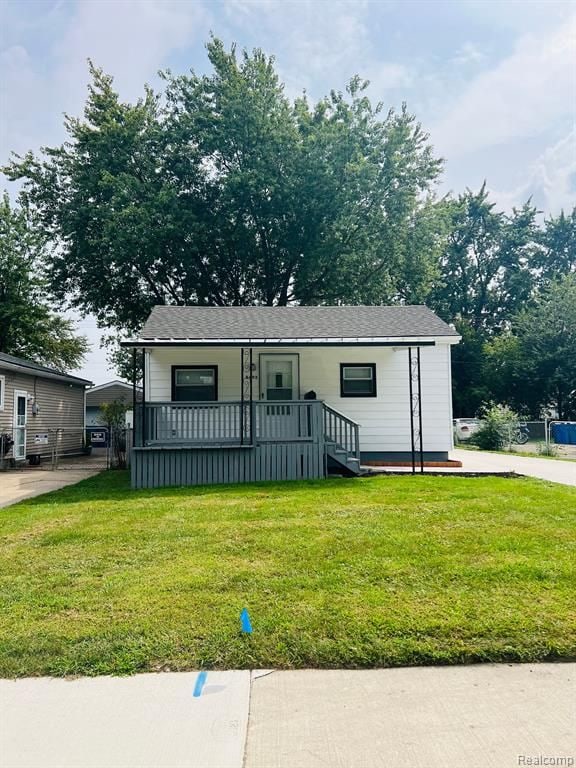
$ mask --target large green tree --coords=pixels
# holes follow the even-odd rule
[[[63,370],[78,367],[88,349],[85,337],[75,335],[72,322],[54,311],[48,299],[48,288],[43,276],[46,265],[45,239],[26,210],[11,206],[8,195],[4,194],[0,201],[0,351]]]
[[[576,205],[568,215],[562,210],[558,216],[551,216],[546,219],[539,240],[541,250],[536,260],[536,265],[539,270],[539,276],[544,285],[548,281],[560,278],[567,274],[576,272]]]
[[[478,192],[467,191],[454,200],[448,201],[449,215],[448,235],[444,251],[441,257],[439,279],[430,296],[430,300],[444,319],[468,324],[473,330],[488,334],[503,328],[518,309],[531,300],[534,290],[534,269],[540,234],[537,222],[537,211],[529,202],[507,215],[496,210],[495,203],[490,201],[485,183]]]
[[[164,94],[150,92],[136,104],[121,103],[110,78],[94,67],[83,120],[67,118],[68,140],[61,146],[15,159],[6,170],[11,178],[23,180],[23,193],[57,246],[49,275],[55,292],[81,310],[95,313],[101,325],[132,332],[143,320],[154,303],[215,305],[358,302],[385,302],[402,299],[423,300],[435,275],[434,254],[439,247],[442,214],[430,193],[442,165],[434,158],[426,135],[407,109],[384,114],[365,97],[365,83],[353,78],[346,94],[334,92],[314,105],[305,96],[292,102],[286,97],[271,60],[260,51],[238,53],[214,39],[207,45],[212,74],[164,75]]]
[[[557,411],[559,418],[576,418],[576,273],[570,273],[553,282],[540,294],[536,303],[529,308],[519,312],[513,320],[510,332],[490,342],[486,350],[486,376],[499,396],[500,401],[509,403],[520,410],[537,418],[544,409],[551,407]]]
[[[492,383],[485,373],[486,352],[485,345],[492,339],[508,331],[514,314],[534,300],[536,285],[536,259],[543,255],[539,242],[541,231],[537,222],[537,211],[529,202],[508,214],[498,211],[484,184],[477,193],[470,190],[446,202],[448,223],[444,249],[440,258],[437,279],[427,301],[447,321],[453,323],[462,336],[462,342],[453,349],[453,400],[455,416],[469,416],[477,413],[484,403],[496,398]]]

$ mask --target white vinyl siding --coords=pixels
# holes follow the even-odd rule
[[[306,392],[313,390],[318,398],[360,424],[361,451],[410,451],[410,414],[408,364],[408,350],[367,346],[339,346],[335,347],[304,347],[274,348],[273,352],[288,354],[298,353],[300,362],[299,392],[294,396],[301,399]],[[218,397],[220,401],[241,399],[240,348],[173,347],[149,349],[147,356],[146,401],[171,401],[171,369],[173,365],[218,365]],[[421,348],[422,375],[423,446],[425,451],[448,451],[452,449],[450,359],[450,344],[439,341],[435,347]],[[340,363],[363,364],[375,363],[376,369],[377,397],[340,397]],[[258,379],[259,355],[271,351],[254,347],[253,356],[255,367],[253,390],[255,400],[259,397],[260,388]]]

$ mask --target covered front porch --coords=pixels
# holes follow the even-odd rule
[[[329,464],[337,466],[342,473],[353,475],[360,473],[359,425],[318,400],[260,401],[246,400],[226,402],[144,402],[136,406],[135,441],[132,456],[132,477],[134,487],[155,487],[163,485],[180,485],[269,480],[318,478],[325,476]]]
[[[346,364],[337,361],[355,358],[351,350],[308,350],[300,352],[282,349],[272,352],[253,347],[174,350],[162,347],[143,350],[145,371],[142,401],[134,404],[134,443],[132,455],[132,482],[135,487],[149,487],[271,480],[322,478],[331,471],[350,476],[361,474],[360,422],[317,396],[329,392],[337,377],[338,395],[356,398],[341,403],[362,405],[369,424],[377,417],[376,380],[377,370],[382,368],[383,351],[355,352],[357,359],[375,359],[377,363],[353,362]],[[403,352],[405,375],[403,389],[411,394],[401,421],[410,425],[412,466],[422,465],[422,424],[420,394],[420,348],[400,350],[387,350],[384,360]],[[172,399],[159,399],[169,389]],[[226,398],[235,393],[240,395],[239,399]]]

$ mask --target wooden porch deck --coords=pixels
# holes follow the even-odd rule
[[[329,461],[347,474],[358,474],[360,470],[358,424],[318,400],[295,401],[160,402],[139,404],[135,414],[135,443],[132,454],[132,485],[137,488],[272,480],[307,479],[325,477]]]

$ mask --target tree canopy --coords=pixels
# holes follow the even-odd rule
[[[487,373],[501,400],[509,402],[522,412],[537,414],[548,406],[553,406],[557,411],[559,418],[576,418],[576,272],[566,275],[551,283],[542,293],[534,305],[519,312],[513,320],[511,333],[493,340],[487,347]]]
[[[570,276],[576,273],[576,210],[543,219],[530,201],[507,213],[498,210],[486,187],[439,199],[434,188],[443,168],[421,126],[404,105],[398,112],[370,102],[366,94],[367,83],[354,76],[345,92],[334,92],[314,103],[304,95],[291,101],[286,95],[271,59],[260,50],[238,52],[214,38],[207,44],[211,73],[162,74],[162,90],[145,89],[144,97],[135,103],[122,102],[110,76],[90,64],[92,78],[82,118],[66,117],[67,140],[62,145],[13,159],[4,172],[22,182],[21,203],[42,233],[42,248],[49,244],[42,283],[58,300],[85,313],[93,313],[111,340],[138,330],[153,304],[244,305],[425,302],[461,333],[463,342],[453,349],[454,415],[471,416],[492,399],[517,406],[534,415],[552,402],[565,411],[571,381],[562,379],[544,347],[566,354],[561,338],[538,335],[538,322],[553,324],[552,305],[566,291],[565,318],[572,318]],[[112,350],[111,357],[125,371],[132,365],[124,353]],[[536,346],[539,359],[544,368],[533,368]]]
[[[11,206],[8,195],[4,194],[0,201],[0,351],[63,370],[78,367],[89,347],[85,338],[74,334],[72,322],[53,311],[49,299],[48,287],[43,277],[46,263],[45,241],[26,210]]]
[[[7,171],[11,178],[24,180],[24,196],[58,246],[49,274],[54,291],[80,309],[94,313],[102,325],[131,331],[141,324],[153,304],[268,304],[410,300],[426,296],[433,272],[427,253],[437,248],[437,212],[427,195],[441,170],[421,127],[406,109],[381,115],[381,104],[373,107],[364,92],[367,84],[354,77],[346,94],[334,92],[314,105],[305,97],[289,102],[270,59],[259,50],[239,55],[214,38],[207,46],[213,74],[164,75],[165,91],[158,95],[149,90],[137,104],[121,103],[111,78],[94,67],[83,119],[66,118],[68,140],[60,146],[13,160]]]

